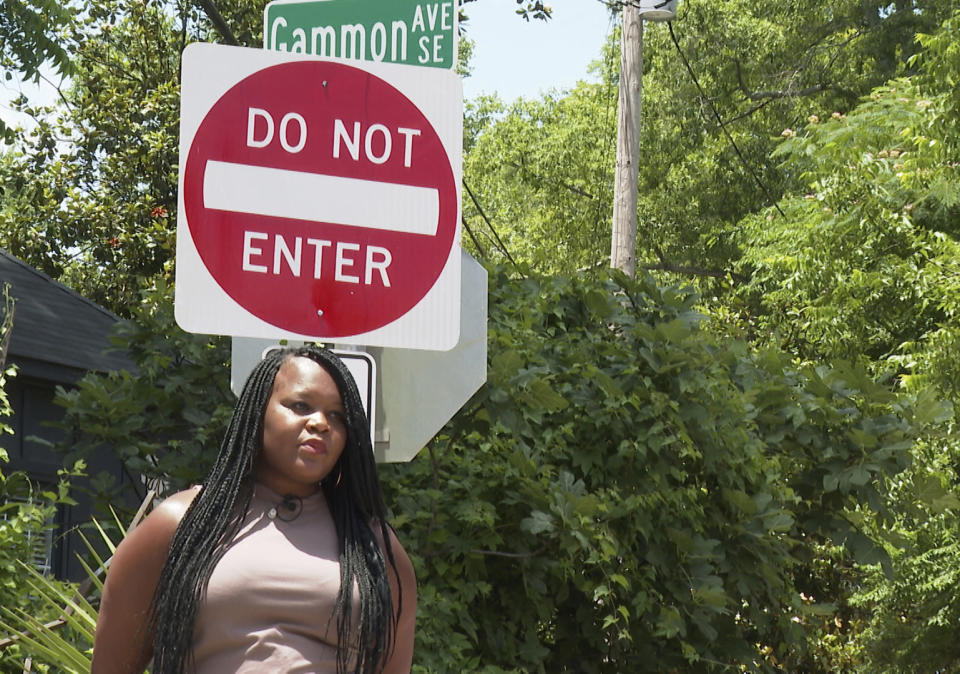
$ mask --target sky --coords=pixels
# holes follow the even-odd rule
[[[464,5],[469,21],[465,23],[466,35],[475,42],[472,60],[472,74],[464,80],[464,94],[467,100],[483,94],[498,93],[502,100],[511,101],[520,96],[531,98],[551,88],[571,88],[580,79],[592,79],[587,70],[590,63],[600,58],[603,45],[612,27],[612,21],[606,6],[597,0],[552,0],[553,16],[546,22],[538,20],[525,21],[515,13],[516,0],[478,0]]]
[[[464,80],[464,97],[470,100],[480,94],[498,94],[502,100],[510,102],[519,97],[533,98],[553,88],[572,88],[579,80],[593,78],[588,72],[589,63],[600,58],[603,44],[612,27],[612,20],[606,7],[598,0],[552,0],[553,18],[547,21],[533,20],[527,22],[515,14],[516,0],[477,0],[464,6],[470,21],[465,24],[466,33],[474,42],[471,75]],[[55,99],[55,91],[50,85],[6,81],[0,76],[0,118],[10,125],[27,121],[9,110],[9,101],[22,90],[36,103],[49,103]]]
[[[56,89],[42,80],[37,85],[33,81],[21,82],[17,77],[18,73],[13,73],[13,79],[7,80],[0,75],[0,119],[10,126],[33,124],[29,117],[13,111],[10,107],[10,101],[18,97],[21,92],[26,94],[32,104],[41,105],[46,105],[55,101],[57,96]],[[55,82],[59,81],[58,76],[48,68],[42,67],[42,72],[45,77],[54,78]]]

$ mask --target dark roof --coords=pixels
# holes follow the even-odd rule
[[[112,326],[121,320],[116,315],[25,263],[4,250],[0,248],[0,281],[10,285],[10,293],[16,300],[11,340],[7,352],[12,361],[49,373],[59,369],[60,377],[44,377],[71,380],[88,370],[103,372],[120,369],[134,370],[132,362],[123,354],[115,350],[103,353],[110,345],[109,336]]]

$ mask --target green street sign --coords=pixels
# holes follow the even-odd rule
[[[452,69],[456,62],[457,9],[455,0],[439,0],[432,2],[425,0],[273,0],[264,9],[264,45],[266,49],[330,57],[370,61],[380,61]]]

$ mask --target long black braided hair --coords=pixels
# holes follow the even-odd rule
[[[394,612],[386,565],[388,560],[399,585],[399,576],[390,545],[386,513],[369,434],[369,428],[357,386],[343,362],[331,351],[309,345],[273,351],[257,364],[246,381],[216,461],[176,531],[151,606],[154,647],[154,674],[182,674],[191,660],[195,617],[210,575],[243,523],[252,498],[256,462],[261,448],[264,413],[278,371],[287,358],[304,357],[314,360],[331,375],[340,393],[347,420],[347,443],[330,476],[320,483],[335,523],[338,538],[341,581],[335,608],[338,650],[337,672],[373,673],[382,667],[394,643],[398,616]],[[359,618],[353,621],[353,587],[359,588]],[[372,528],[377,527],[383,548]]]

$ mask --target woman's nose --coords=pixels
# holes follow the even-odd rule
[[[312,414],[311,414],[307,421],[307,426],[311,428],[315,428],[322,430],[329,428],[329,423],[324,412],[318,411]]]

